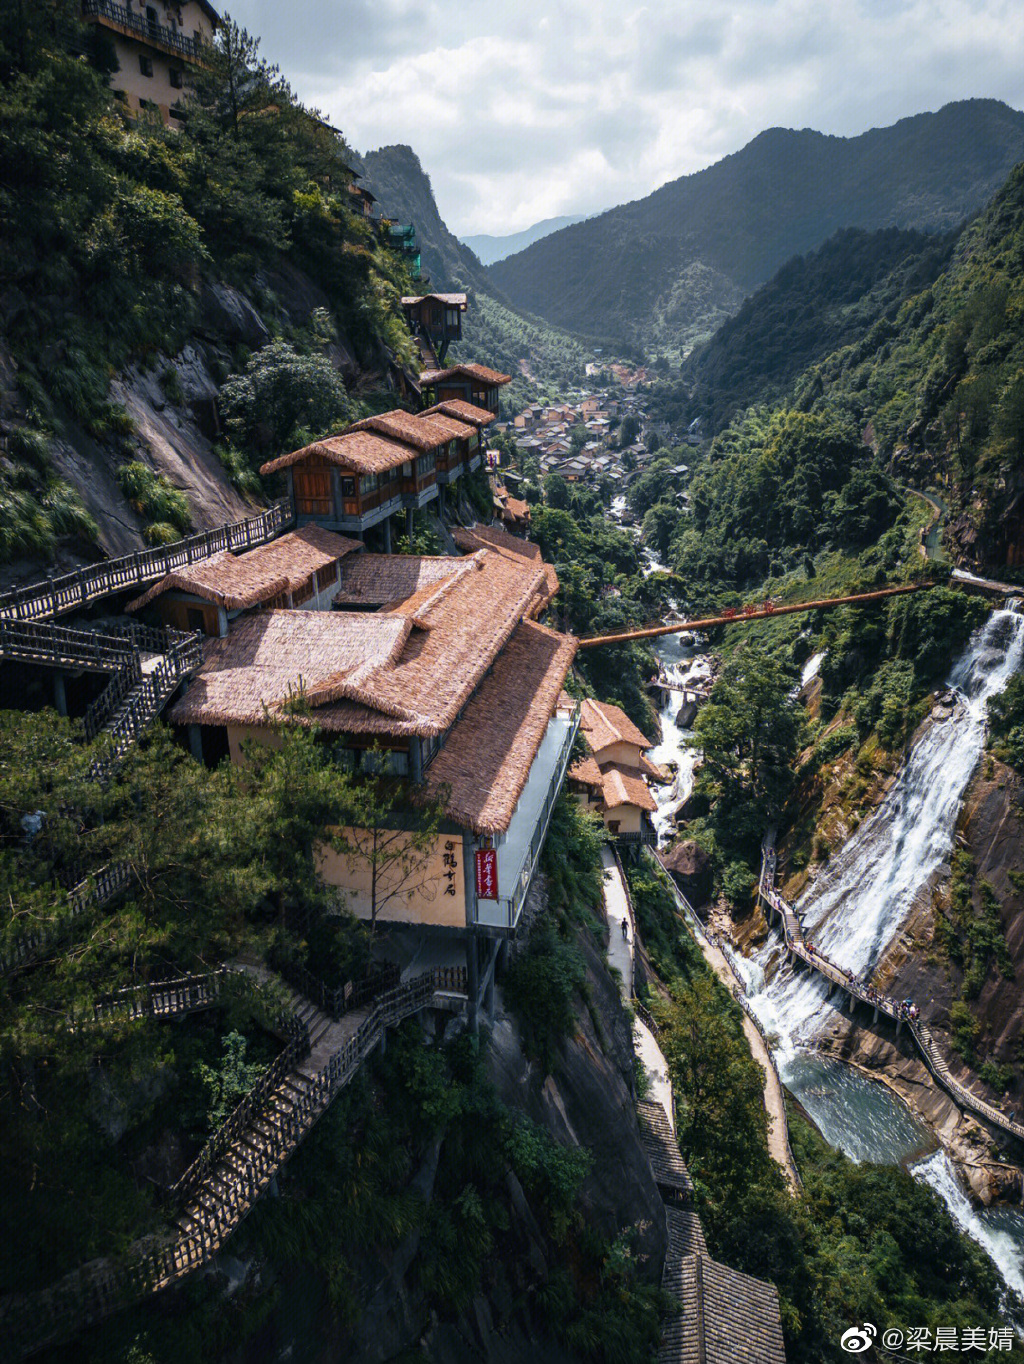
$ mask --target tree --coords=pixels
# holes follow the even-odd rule
[[[255,118],[293,104],[294,98],[278,67],[267,62],[259,56],[259,40],[237,25],[229,16],[225,16],[212,43],[206,49],[204,64],[189,69],[195,97],[218,123],[237,140],[243,134],[243,120]]]
[[[694,725],[709,769],[725,782],[745,790],[769,813],[776,811],[790,783],[790,769],[798,747],[798,725],[796,705],[791,693],[795,678],[767,651],[748,644],[731,659],[713,688],[710,700],[699,713]]]
[[[633,443],[637,438],[640,432],[640,422],[638,417],[633,414],[626,414],[620,424],[620,446],[625,447]]]
[[[428,899],[458,895],[456,878],[462,876],[461,845],[453,835],[441,852],[444,869],[439,877],[434,861],[441,822],[445,818],[448,793],[444,787],[425,789],[416,799],[414,810],[410,806],[408,787],[373,772],[351,782],[337,816],[343,823],[327,830],[330,845],[366,885],[371,935],[379,917],[387,908],[420,895]],[[388,750],[372,748],[364,757],[364,765],[384,772]]]
[[[230,378],[221,389],[221,404],[228,429],[239,443],[255,451],[277,450],[302,427],[314,435],[324,431],[332,422],[350,411],[344,384],[328,359],[320,354],[300,355],[287,342],[275,341],[250,357],[244,374]]]
[[[569,505],[569,487],[565,479],[556,473],[550,473],[545,477],[543,486],[545,503],[549,507],[562,510],[567,509]]]
[[[584,424],[580,422],[574,425],[570,437],[570,446],[571,450],[574,455],[579,454],[588,442],[589,434]]]

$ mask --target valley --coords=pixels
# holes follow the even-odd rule
[[[965,99],[849,137],[772,127],[707,168],[590,218],[551,207],[530,229],[460,242],[440,213],[426,162],[402,139],[363,154],[261,54],[259,41],[199,0],[159,19],[60,0],[50,16],[22,6],[0,18],[0,200],[5,246],[0,293],[0,1130],[8,1177],[0,1271],[0,1349],[5,1359],[115,1364],[462,1364],[837,1363],[857,1329],[1024,1357],[1024,114],[997,99]],[[423,110],[456,107],[448,67],[441,102],[421,69]]]

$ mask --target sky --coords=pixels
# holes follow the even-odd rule
[[[553,215],[591,213],[644,196],[669,180],[701,169],[738,150],[766,127],[784,126],[849,136],[964,98],[991,97],[1024,108],[1024,5],[1015,0],[739,0],[723,5],[685,0],[409,0],[231,0],[230,16],[262,39],[261,54],[278,65],[302,101],[319,109],[360,153],[395,143],[411,144],[430,178],[442,217],[456,235],[511,233]]]

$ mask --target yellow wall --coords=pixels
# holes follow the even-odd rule
[[[640,748],[635,744],[620,741],[609,744],[599,750],[594,750],[594,757],[599,764],[614,762],[628,767],[639,768]],[[590,740],[592,749],[594,744]]]
[[[423,853],[410,852],[411,874],[398,867],[380,873],[378,881],[378,900],[397,887],[399,893],[379,910],[378,919],[383,921],[464,927],[466,923],[466,905],[462,838],[456,835],[437,835],[433,848]],[[362,919],[369,919],[371,902],[371,869],[367,858],[337,852],[327,844],[317,849],[318,868],[324,880],[344,892],[345,906]],[[351,830],[342,830],[341,836],[364,846],[369,836],[365,833],[353,835]]]
[[[245,761],[241,749],[242,743],[248,740],[253,740],[272,748],[281,748],[282,742],[281,735],[271,728],[259,726],[251,726],[227,725],[230,759],[233,764],[245,766]]]
[[[603,813],[603,817],[606,827],[615,821],[619,821],[618,833],[638,833],[642,831],[642,812],[638,806],[627,804],[610,808]]]

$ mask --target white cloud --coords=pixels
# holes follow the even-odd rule
[[[279,63],[301,98],[320,108],[360,151],[399,142],[411,144],[430,176],[442,215],[455,232],[511,232],[558,213],[588,213],[647,194],[660,184],[713,163],[770,126],[807,127],[846,136],[961,98],[986,96],[1024,104],[1024,7],[1014,0],[737,0],[726,7],[659,0],[545,0],[526,9],[515,0],[468,4],[462,0],[295,0],[287,7],[261,0],[236,0],[232,17],[263,37],[263,54]]]

